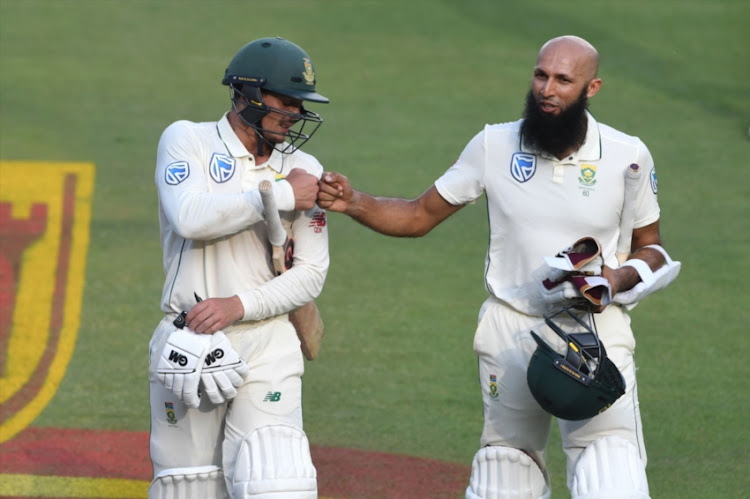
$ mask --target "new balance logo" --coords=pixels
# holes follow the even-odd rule
[[[263,401],[266,402],[276,402],[280,401],[281,396],[281,392],[268,392]]]
[[[326,216],[325,212],[321,211],[317,211],[313,215],[310,222],[309,222],[308,226],[313,228],[314,232],[318,233],[322,232],[322,228],[326,226]]]

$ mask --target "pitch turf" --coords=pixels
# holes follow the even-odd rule
[[[315,61],[320,90],[332,104],[314,107],[326,122],[306,148],[328,168],[345,172],[359,188],[381,195],[418,196],[456,157],[463,146],[484,124],[517,119],[538,47],[552,36],[573,32],[588,39],[600,49],[603,87],[590,106],[600,121],[643,138],[657,162],[664,243],[684,266],[678,282],[634,310],[640,397],[654,498],[740,497],[749,493],[746,383],[750,370],[744,359],[749,349],[746,277],[750,275],[747,172],[750,78],[747,23],[750,7],[744,0],[696,1],[567,2],[430,1],[281,0],[259,6],[249,2],[0,0],[0,160],[40,162],[93,163],[96,167],[80,308],[73,347],[46,402],[14,428],[147,432],[148,425],[146,369],[148,339],[158,318],[161,275],[153,170],[156,143],[162,130],[175,119],[216,120],[227,106],[227,93],[219,83],[229,58],[244,43],[259,36],[281,35],[303,46]],[[463,210],[421,241],[379,237],[340,215],[329,216],[332,265],[319,306],[329,329],[320,358],[307,366],[304,397],[306,428],[313,445],[422,457],[468,467],[478,444],[481,410],[471,343],[478,307],[483,299],[482,276],[487,237],[485,208],[482,203]],[[562,455],[556,432],[549,448],[555,498],[566,496]],[[3,352],[11,352],[10,335],[25,335],[30,317],[19,317],[3,332]],[[12,359],[3,355],[3,388],[10,386],[5,372],[22,364],[34,372],[34,356]],[[26,184],[46,186],[44,173],[29,167]],[[11,196],[7,178],[0,182],[2,201]],[[15,416],[3,406],[3,424]],[[42,299],[24,287],[25,296]]]

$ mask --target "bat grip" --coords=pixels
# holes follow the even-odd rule
[[[635,198],[637,194],[640,174],[640,166],[634,163],[629,166],[625,175],[625,183],[623,205],[621,216],[620,229],[620,234],[617,245],[617,259],[621,265],[628,257],[630,253],[634,219],[635,219],[636,203]]]
[[[273,191],[273,184],[268,180],[263,180],[259,185],[259,190],[264,207],[269,235],[269,240],[273,246],[280,247],[284,245],[286,241],[287,235],[282,223],[276,203]]]

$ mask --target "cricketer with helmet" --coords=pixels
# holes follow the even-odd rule
[[[318,203],[324,209],[345,213],[362,224],[386,235],[405,237],[421,237],[464,206],[486,194],[491,235],[485,263],[485,286],[489,296],[481,307],[474,342],[484,409],[484,425],[466,493],[466,498],[548,498],[552,494],[545,459],[553,413],[574,419],[557,418],[567,462],[568,486],[574,498],[647,497],[646,460],[637,392],[634,357],[635,341],[627,312],[642,298],[672,282],[680,268],[661,247],[655,170],[652,155],[641,140],[598,122],[588,110],[588,101],[601,89],[602,81],[598,76],[599,54],[590,43],[574,35],[550,39],[540,50],[533,72],[522,120],[486,126],[470,140],[456,162],[419,197],[412,200],[373,196],[353,189],[344,174],[325,172],[321,180]],[[576,349],[593,352],[595,343],[571,346],[570,362],[578,358],[578,366],[566,373],[552,367],[566,347],[554,328],[563,331],[578,326],[580,317],[556,316],[552,323],[550,313],[572,307],[595,312],[598,338],[607,349],[598,348],[601,370],[592,357],[584,367]],[[585,398],[584,411],[570,411],[567,401],[545,396],[544,379],[559,375],[585,376],[594,388],[590,391],[582,384],[572,386],[570,392]],[[620,266],[616,254],[621,231],[631,250],[627,260]],[[640,170],[634,189],[625,189],[627,170]],[[599,375],[611,376],[616,382],[604,384]],[[589,398],[606,394],[601,405]],[[553,379],[557,386],[569,386],[564,379]],[[535,354],[542,364],[530,363]]]
[[[312,59],[301,47],[280,37],[255,39],[238,50],[227,66],[221,82],[229,88],[231,108],[216,122],[177,121],[168,126],[159,140],[155,177],[159,201],[159,218],[165,279],[160,307],[164,314],[150,341],[151,458],[155,472],[148,497],[212,498],[229,497],[317,497],[316,474],[303,428],[301,386],[304,364],[300,342],[287,314],[317,297],[321,293],[329,264],[328,241],[325,212],[316,206],[319,178],[323,170],[316,158],[299,149],[323,122],[319,115],[305,108],[305,103],[324,104],[329,100],[316,91],[317,79]],[[291,268],[279,276],[273,266],[264,207],[258,187],[263,181],[271,181],[278,211],[294,233],[295,251]]]

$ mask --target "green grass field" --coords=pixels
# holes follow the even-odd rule
[[[91,162],[97,166],[82,317],[75,352],[58,392],[33,426],[148,431],[147,347],[159,314],[162,275],[153,169],[160,132],[174,120],[213,121],[228,108],[228,95],[220,81],[230,57],[246,42],[262,36],[280,35],[302,45],[315,61],[319,92],[332,99],[328,106],[312,106],[326,121],[306,148],[329,169],[345,172],[356,187],[379,195],[419,196],[453,161],[468,140],[486,124],[518,119],[539,46],[554,35],[577,34],[590,40],[601,53],[603,88],[590,104],[597,119],[645,140],[657,162],[663,243],[684,268],[678,281],[634,310],[641,407],[649,456],[648,470],[653,498],[733,498],[750,496],[750,434],[747,430],[750,338],[747,280],[750,275],[750,97],[750,3],[744,0],[696,1],[578,1],[278,0],[274,2],[105,0],[0,0],[0,160]],[[332,264],[319,305],[328,329],[320,359],[306,365],[304,402],[306,430],[313,445],[346,447],[426,457],[469,465],[478,445],[482,410],[472,343],[477,312],[484,297],[482,278],[487,236],[486,211],[481,203],[464,209],[422,240],[398,240],[376,235],[341,215],[329,215]],[[562,453],[556,432],[548,451],[555,498],[567,497]]]

